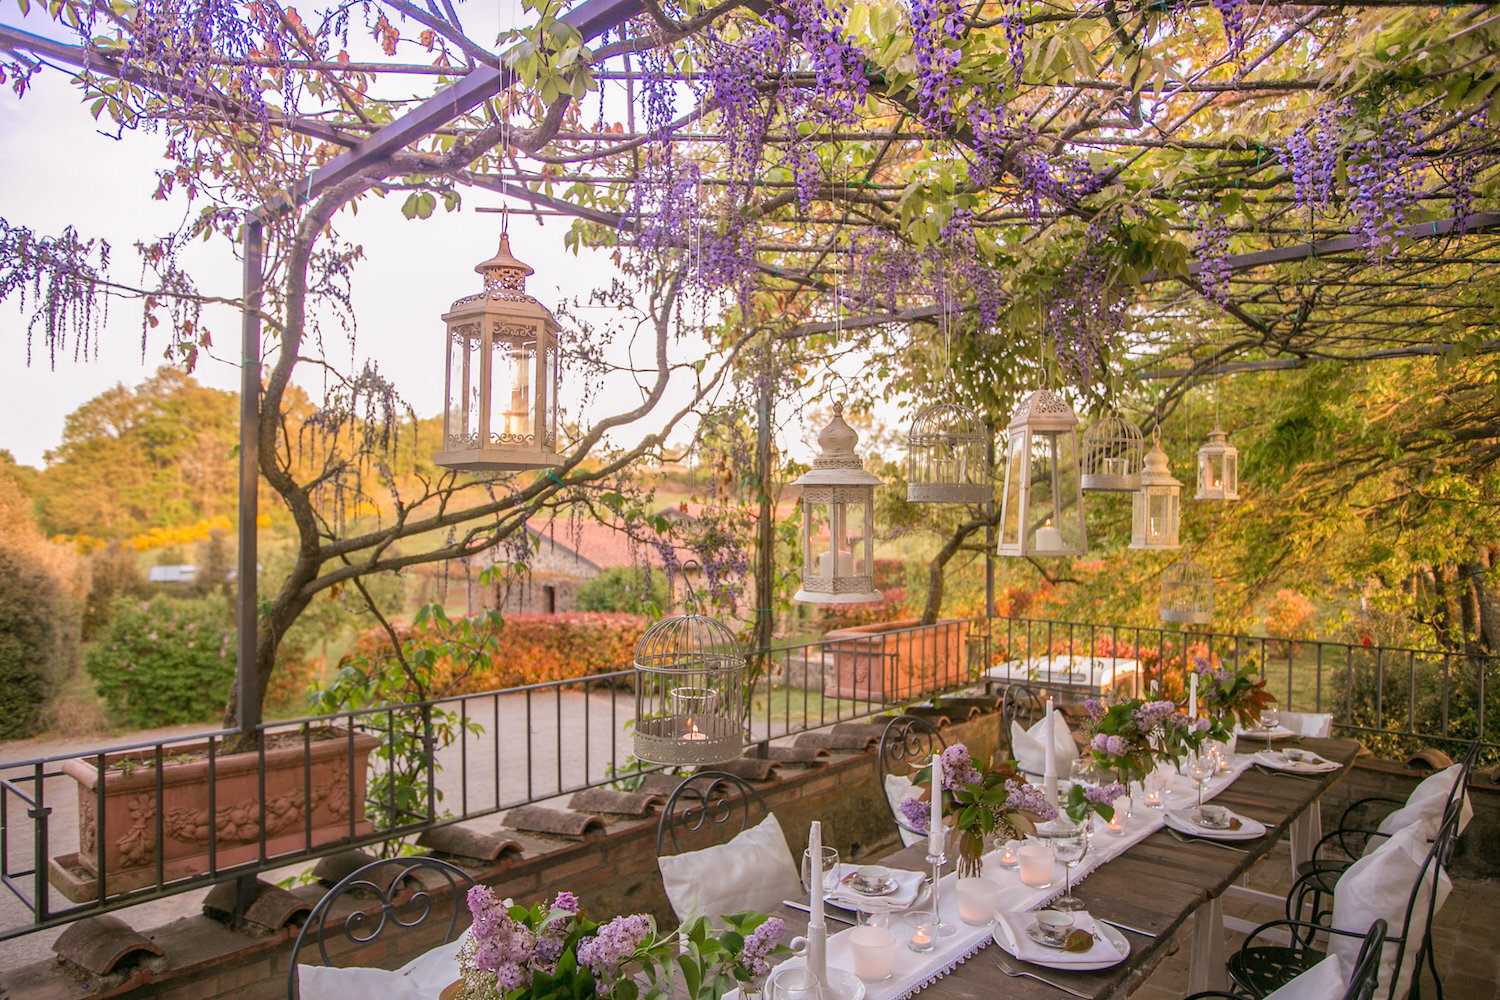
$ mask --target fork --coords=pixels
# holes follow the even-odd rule
[[[1067,985],[1045,977],[1021,967],[1001,949],[997,947],[996,954],[1001,971],[1009,977],[1026,977],[1050,986],[1076,997],[1088,1000],[1093,995],[1078,990]]]

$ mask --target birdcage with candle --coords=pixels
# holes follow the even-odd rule
[[[908,438],[907,502],[984,503],[991,498],[988,430],[976,415],[966,407],[955,403],[938,403],[925,408],[914,418]]]
[[[637,643],[635,659],[636,702],[633,755],[641,761],[674,765],[697,765],[719,763],[739,757],[743,750],[744,675],[747,661],[732,631],[717,619],[693,612],[663,619],[650,627]]]
[[[1162,575],[1161,588],[1160,620],[1166,623],[1205,625],[1211,623],[1213,614],[1214,584],[1212,574],[1204,567],[1186,558],[1169,566]]]
[[[1090,425],[1083,433],[1080,485],[1082,490],[1098,492],[1132,492],[1140,488],[1143,459],[1143,438],[1140,430],[1134,423],[1117,416],[1107,416]]]

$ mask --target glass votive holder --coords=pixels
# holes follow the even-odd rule
[[[1128,821],[1131,813],[1131,797],[1127,795],[1116,798],[1112,803],[1113,815],[1105,825],[1106,833],[1117,836],[1123,836]]]
[[[966,923],[977,926],[987,925],[992,920],[999,888],[995,882],[983,877],[969,877],[956,879],[956,896],[961,919]]]
[[[1043,844],[1025,844],[1018,849],[1019,872],[1023,883],[1034,888],[1044,888],[1050,886],[1052,882],[1055,859],[1053,848]]]
[[[999,847],[995,855],[995,864],[1006,870],[1015,870],[1019,865],[1018,849],[1021,845],[1019,841],[1008,841]]]
[[[891,977],[894,965],[896,940],[896,933],[886,926],[862,925],[852,929],[848,937],[851,954],[853,971],[859,979],[870,982],[882,981]]]
[[[903,920],[908,946],[913,952],[924,953],[931,952],[934,948],[937,935],[937,918],[932,912],[913,912],[904,915]]]

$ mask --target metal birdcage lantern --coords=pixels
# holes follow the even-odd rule
[[[1140,488],[1144,449],[1141,431],[1134,423],[1117,416],[1108,416],[1097,421],[1086,429],[1082,438],[1081,487],[1084,491],[1107,492],[1133,492]]]
[[[989,433],[979,418],[968,408],[956,403],[939,403],[924,408],[914,419],[908,438],[908,502],[985,503],[991,498],[989,467]]]
[[[1024,398],[1013,415],[1008,428],[998,554],[1004,556],[1077,556],[1086,553],[1087,543],[1079,465],[1077,419],[1068,403],[1050,390],[1036,390]]]
[[[1168,550],[1180,548],[1180,502],[1181,482],[1171,475],[1167,455],[1160,447],[1158,439],[1146,456],[1140,478],[1140,489],[1132,495],[1132,535],[1130,548]]]
[[[652,625],[637,643],[634,662],[636,690],[633,755],[641,761],[674,765],[699,765],[719,763],[740,757],[743,750],[743,729],[745,657],[732,631],[718,620],[695,612],[666,618]]]
[[[882,595],[874,588],[874,489],[882,480],[865,470],[855,450],[859,435],[842,419],[843,403],[834,403],[834,417],[818,436],[821,452],[814,460],[812,469],[794,481],[802,488],[802,583],[793,600],[810,603],[865,603],[879,601]],[[823,532],[827,532],[827,549],[823,548]]]
[[[472,471],[525,470],[558,465],[557,440],[558,323],[549,309],[525,292],[525,279],[534,269],[512,256],[507,233],[502,232],[498,253],[474,268],[484,278],[484,290],[456,301],[443,317],[447,330],[446,405],[444,413],[443,448],[433,460],[442,467]]]
[[[1187,559],[1171,564],[1164,572],[1161,582],[1160,620],[1165,623],[1204,625],[1212,623],[1214,584],[1211,573],[1204,567]]]
[[[1197,457],[1197,487],[1195,499],[1206,500],[1239,500],[1238,490],[1237,449],[1227,442],[1227,435],[1217,424],[1209,434],[1208,441],[1200,447]]]

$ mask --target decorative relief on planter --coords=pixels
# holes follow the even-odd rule
[[[920,627],[920,620],[915,619],[828,631],[823,638],[834,659],[835,675],[825,686],[824,693],[830,697],[887,702],[902,700],[954,687],[970,679],[965,660],[966,625],[953,621],[941,621],[927,627]]]
[[[80,852],[51,859],[48,878],[68,898],[76,902],[97,900],[101,838],[106,897],[157,883],[158,863],[165,883],[210,872],[210,845],[217,870],[260,859],[262,839],[267,859],[373,833],[373,826],[363,817],[368,755],[380,741],[373,736],[329,729],[304,747],[300,733],[258,752],[216,756],[213,762],[214,793],[210,801],[207,743],[174,749],[173,760],[162,765],[160,779],[163,845],[156,844],[158,778],[152,753],[135,751],[106,756],[102,784],[96,756],[65,761],[61,768],[78,782]],[[260,762],[263,758],[266,804],[262,829]],[[211,828],[208,802],[214,802]]]

